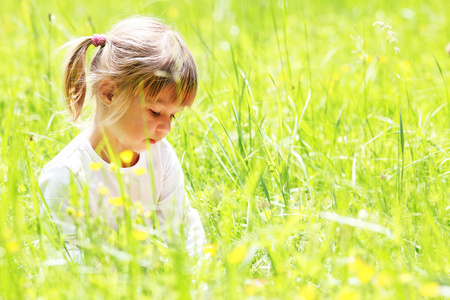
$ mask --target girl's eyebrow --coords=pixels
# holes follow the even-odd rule
[[[147,103],[151,106],[154,105],[160,106],[164,106],[163,110],[164,109],[166,108],[167,103],[171,103],[169,101],[165,100],[159,98],[157,101]],[[173,106],[175,113],[177,113],[183,110],[184,110],[185,107],[183,106]]]
[[[155,102],[155,103],[160,104],[166,104],[167,102],[167,101],[160,98],[158,98]]]

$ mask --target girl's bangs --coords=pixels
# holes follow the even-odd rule
[[[145,87],[141,90],[147,99],[152,99],[156,101],[161,93],[168,88],[174,90],[174,95],[172,103],[176,103],[180,106],[191,106],[194,100],[196,94],[197,86],[195,80],[189,76],[182,78],[177,82],[172,78],[163,76],[154,76],[143,86]]]

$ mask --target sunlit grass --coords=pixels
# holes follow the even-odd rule
[[[0,132],[1,207],[0,212],[0,297],[13,299],[36,298],[154,298],[235,299],[258,297],[289,299],[406,299],[450,296],[450,261],[449,140],[450,111],[448,86],[450,58],[443,50],[449,41],[448,1],[413,1],[407,5],[400,2],[370,3],[347,1],[182,1],[172,2],[32,1],[3,1],[0,13],[0,53],[3,58],[0,68],[0,107],[2,114]],[[106,188],[99,193],[118,216],[118,229],[111,228],[103,218],[91,218],[88,207],[75,193],[67,212],[78,226],[78,243],[83,247],[83,258],[79,261],[51,224],[38,187],[40,169],[80,132],[80,127],[70,125],[65,115],[60,93],[61,57],[53,54],[65,41],[77,36],[101,33],[113,23],[129,15],[145,13],[162,18],[179,30],[193,52],[200,69],[200,89],[194,107],[177,119],[168,138],[176,150],[185,172],[186,188],[193,206],[198,209],[209,241],[200,260],[189,258],[182,244],[167,248],[161,241],[158,231],[143,225],[139,217],[155,220],[155,214],[140,203],[129,203],[127,196],[112,198]],[[377,21],[387,21],[393,33],[372,25]],[[125,152],[120,158],[125,162],[132,159]],[[90,167],[101,172],[101,166],[93,163]],[[138,175],[146,170],[135,169]]]

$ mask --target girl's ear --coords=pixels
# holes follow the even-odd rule
[[[103,80],[102,80],[99,86],[99,96],[104,105],[108,106],[112,103],[113,99],[114,96],[117,91],[117,87],[113,80],[109,79],[105,79]]]

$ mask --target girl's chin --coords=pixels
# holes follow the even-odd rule
[[[132,151],[136,153],[142,153],[146,152],[149,148],[150,146],[150,142],[147,140],[140,145],[135,145],[135,147],[129,149]]]
[[[156,144],[157,142],[156,140],[150,139],[145,139],[142,144],[140,148],[139,146],[140,149],[136,149],[139,150],[135,152],[144,152],[148,150],[150,146]]]
[[[159,141],[152,139],[147,139],[143,140],[142,144],[138,146],[134,147],[134,149],[129,149],[137,153],[142,153],[147,151],[150,147],[150,146],[155,144]]]

